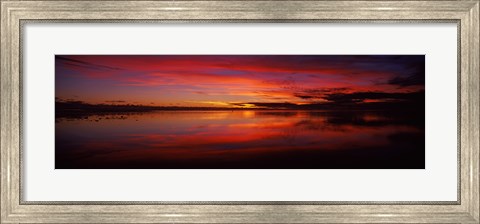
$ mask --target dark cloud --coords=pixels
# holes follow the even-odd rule
[[[346,93],[342,93],[328,94],[323,98],[329,101],[337,103],[354,102],[361,102],[368,99],[371,100],[402,100],[407,101],[412,100],[416,100],[424,97],[424,91],[419,92],[403,93],[396,93],[374,92],[366,92]]]
[[[424,76],[412,75],[411,76],[405,77],[396,77],[388,81],[388,84],[397,85],[401,87],[411,86],[418,85],[424,85],[425,81]]]
[[[317,98],[315,96],[307,95],[298,94],[294,94],[294,96],[295,96],[302,99],[308,99]]]
[[[250,102],[246,103],[235,103],[234,105],[238,106],[242,106],[246,104],[252,104],[258,107],[268,108],[279,109],[291,109],[296,107],[297,105],[295,104],[286,102],[282,103],[278,103],[260,102]]]
[[[104,102],[111,103],[124,103],[127,101],[121,100],[109,100],[111,101],[106,101]]]
[[[107,69],[108,70],[122,70],[121,68],[108,66],[97,64],[87,62],[70,58],[57,55],[54,57],[59,60],[64,61],[64,64],[72,66],[80,67],[90,69],[103,70]]]
[[[398,75],[388,81],[388,84],[397,85],[401,87],[413,86],[418,85],[425,85],[425,64],[423,60],[423,63],[417,63],[411,64],[408,68],[407,73],[408,71],[408,75]]]
[[[327,100],[326,102],[318,102],[312,101],[311,103],[298,105],[298,104],[286,102],[279,103],[263,102],[256,102],[234,103],[233,106],[243,106],[246,104],[252,104],[258,107],[270,109],[333,109],[346,106],[352,106],[358,109],[372,109],[393,108],[391,107],[400,108],[406,105],[424,105],[425,91],[417,91],[419,92],[397,93],[373,92],[338,93],[325,94],[322,99]],[[364,103],[365,100],[379,100],[378,102],[372,103]],[[310,100],[314,96],[296,96],[300,98],[305,97]],[[371,105],[375,105],[379,107],[371,107]]]
[[[348,90],[348,88],[324,88],[320,89],[308,89],[300,90],[292,94],[296,97],[303,99],[323,99],[327,94],[340,93]]]

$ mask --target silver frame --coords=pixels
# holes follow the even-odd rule
[[[0,134],[1,151],[0,164],[1,186],[0,201],[1,223],[160,223],[168,222],[195,223],[273,223],[346,223],[412,222],[417,223],[480,223],[479,178],[479,97],[479,1],[274,1],[123,1],[15,1],[1,0],[1,94]],[[458,200],[451,202],[35,202],[22,200],[22,132],[22,102],[22,29],[24,24],[36,22],[161,22],[165,23],[234,22],[320,22],[377,23],[455,22],[458,26],[459,36],[459,98],[459,170]]]

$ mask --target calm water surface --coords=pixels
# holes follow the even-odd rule
[[[268,169],[333,168],[337,169],[354,168],[424,168],[425,152],[425,135],[423,118],[418,118],[415,112],[374,112],[278,111],[162,111],[133,114],[92,116],[80,118],[56,118],[56,168],[89,168],[128,169],[143,168],[160,169],[164,168],[179,169],[233,168]]]

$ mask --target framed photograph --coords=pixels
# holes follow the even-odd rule
[[[479,1],[13,1],[1,0],[1,164],[1,223],[480,223],[479,174],[480,81],[479,76]]]

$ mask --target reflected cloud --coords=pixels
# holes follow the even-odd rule
[[[323,168],[347,168],[351,167],[364,168],[373,167],[380,168],[418,168],[425,165],[417,157],[423,158],[423,130],[421,125],[397,124],[392,121],[397,117],[388,117],[378,113],[363,113],[351,118],[352,113],[336,113],[321,111],[210,111],[206,112],[187,111],[157,112],[131,115],[122,119],[118,117],[95,117],[99,122],[90,119],[64,120],[56,124],[56,168],[128,168],[134,165],[138,168]],[[406,161],[401,163],[396,162],[385,167],[381,160],[389,161],[397,153]],[[355,161],[354,155],[372,157],[363,161]],[[324,160],[328,158],[337,158],[337,164]],[[345,166],[345,161],[351,161],[350,165]]]

